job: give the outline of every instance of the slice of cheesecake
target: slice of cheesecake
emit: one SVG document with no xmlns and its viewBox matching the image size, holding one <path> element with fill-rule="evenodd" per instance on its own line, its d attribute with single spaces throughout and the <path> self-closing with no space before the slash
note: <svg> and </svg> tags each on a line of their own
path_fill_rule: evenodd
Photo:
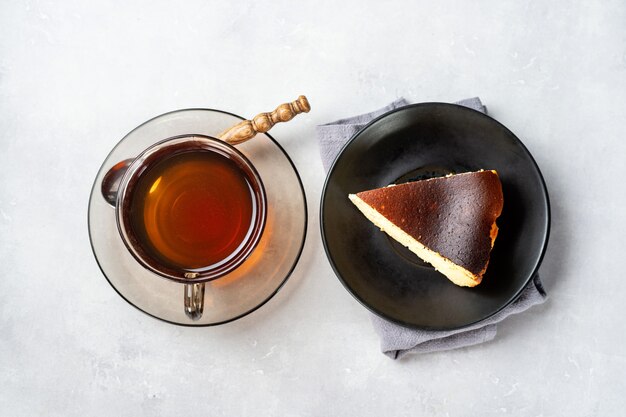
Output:
<svg viewBox="0 0 626 417">
<path fill-rule="evenodd" d="M 350 199 L 369 220 L 393 238 L 407 247 L 419 257 L 432 265 L 456 285 L 473 287 L 480 283 L 488 265 L 491 251 L 498 233 L 496 220 L 501 213 L 503 205 L 503 194 L 497 171 L 480 171 L 453 175 L 380 188 L 348 195 Z"/>
</svg>

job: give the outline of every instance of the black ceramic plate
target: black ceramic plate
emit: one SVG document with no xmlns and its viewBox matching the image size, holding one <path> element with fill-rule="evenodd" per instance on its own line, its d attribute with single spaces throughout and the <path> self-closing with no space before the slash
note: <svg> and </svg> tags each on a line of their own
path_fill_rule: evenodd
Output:
<svg viewBox="0 0 626 417">
<path fill-rule="evenodd" d="M 351 139 L 338 156 L 329 172 L 321 199 L 321 231 L 326 252 L 331 264 L 342 283 L 360 302 L 377 315 L 407 327 L 438 330 L 461 328 L 491 316 L 515 300 L 538 269 L 547 244 L 550 220 L 549 200 L 544 180 L 533 158 L 518 138 L 503 125 L 486 115 L 465 107 L 442 103 L 421 103 L 394 110 L 373 121 Z M 488 269 L 480 285 L 473 288 L 458 287 L 369 222 L 348 199 L 348 194 L 396 183 L 482 169 L 496 169 L 503 185 L 504 203 L 502 215 L 497 221 L 500 230 L 491 257 Z"/>
</svg>

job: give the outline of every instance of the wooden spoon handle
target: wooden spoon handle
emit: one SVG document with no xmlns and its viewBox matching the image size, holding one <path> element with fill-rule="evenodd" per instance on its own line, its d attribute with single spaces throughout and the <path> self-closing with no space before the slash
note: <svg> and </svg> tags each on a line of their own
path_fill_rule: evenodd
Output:
<svg viewBox="0 0 626 417">
<path fill-rule="evenodd" d="M 236 145 L 246 141 L 252 138 L 258 133 L 263 133 L 269 131 L 276 123 L 289 121 L 297 115 L 303 112 L 307 113 L 311 110 L 309 103 L 305 96 L 301 95 L 293 102 L 281 104 L 273 112 L 260 113 L 251 120 L 245 120 L 237 124 L 221 133 L 218 138 L 232 145 Z"/>
</svg>

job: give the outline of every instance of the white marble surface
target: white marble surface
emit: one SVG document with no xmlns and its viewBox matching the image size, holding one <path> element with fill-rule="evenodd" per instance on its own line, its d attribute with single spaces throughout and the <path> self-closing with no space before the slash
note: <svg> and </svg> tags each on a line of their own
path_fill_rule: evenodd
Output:
<svg viewBox="0 0 626 417">
<path fill-rule="evenodd" d="M 623 414 L 626 403 L 626 281 L 623 276 L 626 192 L 626 6 L 623 1 L 551 2 L 532 1 L 306 2 L 125 1 L 1 1 L 0 6 L 0 416 L 143 416 L 194 415 L 317 416 L 446 415 L 603 416 Z M 501 324 L 496 340 L 481 346 L 393 361 L 381 354 L 366 312 L 342 287 L 326 261 L 319 236 L 318 203 L 324 178 L 315 143 L 314 125 L 380 106 L 402 95 L 414 101 L 449 101 L 480 94 L 494 116 L 518 134 L 536 157 L 549 186 L 553 211 L 553 233 L 541 272 L 551 299 L 545 304 Z M 181 107 L 214 107 L 249 116 L 303 93 L 308 95 L 314 110 L 273 132 L 300 169 L 310 206 L 308 239 L 300 265 L 283 290 L 259 311 L 236 322 L 216 328 L 180 328 L 160 322 L 133 309 L 115 293 L 101 275 L 91 253 L 86 226 L 87 201 L 93 177 L 111 147 L 129 130 L 152 116 Z"/>
</svg>

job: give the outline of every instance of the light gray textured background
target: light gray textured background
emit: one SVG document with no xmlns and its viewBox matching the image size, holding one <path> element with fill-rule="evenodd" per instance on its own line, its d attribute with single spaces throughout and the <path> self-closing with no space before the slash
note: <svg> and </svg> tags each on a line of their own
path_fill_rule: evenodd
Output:
<svg viewBox="0 0 626 417">
<path fill-rule="evenodd" d="M 626 281 L 623 276 L 626 192 L 626 6 L 623 1 L 551 2 L 534 1 L 274 2 L 145 1 L 123 2 L 4 1 L 0 2 L 0 416 L 70 416 L 265 415 L 314 416 L 448 415 L 603 416 L 623 414 L 626 371 Z M 502 324 L 496 340 L 478 347 L 413 357 L 396 363 L 381 354 L 366 311 L 340 286 L 326 260 L 319 237 L 318 202 L 324 178 L 314 136 L 314 125 L 376 108 L 402 95 L 413 101 L 451 101 L 479 94 L 493 115 L 519 135 L 535 156 L 550 188 L 553 213 L 552 237 L 541 273 L 551 298 L 546 304 Z M 214 107 L 250 116 L 304 92 L 309 97 L 314 110 L 273 132 L 300 170 L 310 204 L 308 241 L 298 269 L 282 291 L 263 308 L 242 320 L 217 328 L 195 329 L 175 327 L 147 317 L 125 303 L 102 277 L 90 251 L 86 225 L 87 200 L 94 175 L 111 147 L 132 128 L 155 115 L 181 107 Z"/>
</svg>

